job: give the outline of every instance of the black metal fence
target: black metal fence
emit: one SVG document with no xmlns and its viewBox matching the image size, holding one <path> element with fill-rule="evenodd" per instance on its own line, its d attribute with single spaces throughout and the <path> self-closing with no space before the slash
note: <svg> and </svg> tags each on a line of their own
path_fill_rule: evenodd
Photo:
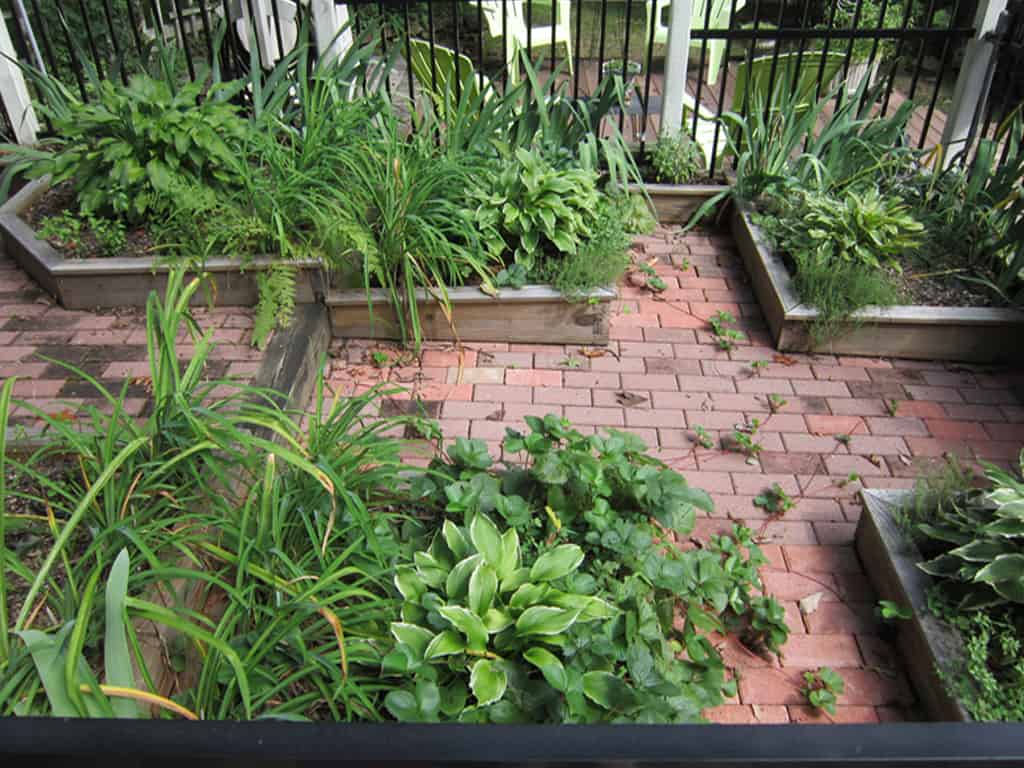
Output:
<svg viewBox="0 0 1024 768">
<path fill-rule="evenodd" d="M 726 111 L 748 112 L 752 89 L 770 90 L 785 71 L 816 95 L 834 92 L 837 103 L 848 97 L 848 88 L 866 77 L 878 84 L 881 115 L 909 99 L 916 104 L 909 128 L 909 141 L 920 147 L 935 145 L 941 137 L 965 42 L 972 36 L 977 0 L 693 0 L 684 128 L 704 146 L 711 176 L 720 168 L 721 133 L 708 127 Z M 661 129 L 669 0 L 360 0 L 346 4 L 356 38 L 378 37 L 382 57 L 396 51 L 398 64 L 386 87 L 413 98 L 421 85 L 406 67 L 410 38 L 428 41 L 432 60 L 442 51 L 500 86 L 507 81 L 519 49 L 542 64 L 542 75 L 560 83 L 575 99 L 588 97 L 604 74 L 619 72 L 628 84 L 627 108 L 615 117 L 626 136 L 641 145 L 655 139 Z M 215 60 L 226 77 L 242 76 L 250 67 L 253 44 L 260 66 L 266 68 L 297 44 L 311 17 L 307 0 L 7 0 L 4 9 L 19 58 L 64 79 L 88 99 L 85 69 L 92 66 L 101 77 L 127 77 L 146 63 L 160 41 L 181 48 L 181 77 L 199 78 Z M 988 134 L 1021 98 L 1020 23 L 1009 25 L 999 64 L 991 74 L 999 95 L 976 120 L 976 135 Z"/>
</svg>

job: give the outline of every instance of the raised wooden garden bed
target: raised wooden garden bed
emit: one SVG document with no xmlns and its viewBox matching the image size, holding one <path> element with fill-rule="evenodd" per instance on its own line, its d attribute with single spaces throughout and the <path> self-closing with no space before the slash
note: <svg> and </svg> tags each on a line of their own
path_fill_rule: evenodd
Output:
<svg viewBox="0 0 1024 768">
<path fill-rule="evenodd" d="M 81 259 L 65 258 L 47 242 L 39 238 L 23 217 L 26 212 L 48 189 L 48 180 L 40 179 L 27 185 L 0 208 L 0 241 L 5 252 L 64 307 L 70 309 L 88 309 L 130 306 L 144 306 L 151 291 L 164 292 L 167 274 L 172 266 L 167 260 L 156 257 L 128 257 Z M 210 258 L 202 262 L 201 269 L 212 276 L 214 289 L 209 296 L 200 291 L 193 302 L 199 304 L 212 300 L 217 306 L 252 306 L 258 301 L 256 275 L 276 261 L 267 257 L 255 257 L 245 261 L 227 258 Z M 323 294 L 323 277 L 319 261 L 289 261 L 297 270 L 296 302 L 311 303 Z"/>
<path fill-rule="evenodd" d="M 962 706 L 949 695 L 937 672 L 964 654 L 960 636 L 927 610 L 926 594 L 933 580 L 916 566 L 923 559 L 917 548 L 897 526 L 894 514 L 902 505 L 913 500 L 912 491 L 865 490 L 860 493 L 865 505 L 856 532 L 855 542 L 858 554 L 879 597 L 913 609 L 913 618 L 898 621 L 898 643 L 908 674 L 930 719 L 942 721 L 967 721 L 971 719 Z"/>
<path fill-rule="evenodd" d="M 422 290 L 418 294 L 418 310 L 424 338 L 432 340 L 578 344 L 606 344 L 609 339 L 609 325 L 612 301 L 618 294 L 611 288 L 595 289 L 578 301 L 569 301 L 557 290 L 545 285 L 527 285 L 520 289 L 503 289 L 494 298 L 473 287 L 453 288 L 448 293 L 451 305 L 451 323 L 435 299 Z M 372 313 L 364 290 L 328 291 L 326 299 L 329 311 L 333 336 L 339 338 L 397 339 L 401 336 L 395 315 L 382 290 L 371 290 Z"/>
<path fill-rule="evenodd" d="M 659 223 L 663 225 L 681 225 L 687 223 L 695 211 L 710 198 L 726 190 L 727 186 L 715 184 L 693 185 L 652 184 L 643 185 L 654 206 Z"/>
<path fill-rule="evenodd" d="M 911 306 L 871 307 L 858 311 L 838 336 L 823 344 L 814 346 L 808 329 L 818 316 L 816 310 L 800 303 L 789 272 L 781 257 L 775 253 L 759 228 L 752 222 L 750 206 L 737 205 L 731 215 L 731 228 L 775 344 L 780 351 L 815 352 L 866 356 L 956 360 L 981 363 L 1003 363 L 1024 361 L 1024 345 L 1019 344 L 1024 328 L 1024 311 L 999 308 Z"/>
</svg>

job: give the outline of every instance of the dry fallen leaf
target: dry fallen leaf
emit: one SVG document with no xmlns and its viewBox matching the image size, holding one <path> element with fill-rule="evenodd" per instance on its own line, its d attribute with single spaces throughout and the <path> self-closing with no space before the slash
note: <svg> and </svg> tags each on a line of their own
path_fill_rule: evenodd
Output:
<svg viewBox="0 0 1024 768">
<path fill-rule="evenodd" d="M 579 347 L 579 353 L 583 356 L 589 358 L 597 358 L 602 357 L 609 353 L 607 349 Z"/>
<path fill-rule="evenodd" d="M 780 354 L 773 354 L 773 362 L 779 363 L 786 366 L 792 366 L 798 364 L 798 362 L 796 359 L 786 355 Z"/>
<path fill-rule="evenodd" d="M 619 391 L 615 393 L 616 401 L 621 405 L 628 407 L 634 407 L 646 402 L 649 398 L 632 392 L 624 391 Z"/>
<path fill-rule="evenodd" d="M 867 458 L 873 465 L 877 467 L 881 467 L 883 462 L 882 458 L 875 454 L 870 454 Z"/>
<path fill-rule="evenodd" d="M 811 594 L 805 597 L 798 602 L 799 609 L 802 615 L 806 616 L 812 614 L 817 610 L 824 593 L 820 591 Z"/>
<path fill-rule="evenodd" d="M 499 421 L 503 419 L 505 415 L 505 408 L 500 408 L 484 418 L 485 420 L 492 421 Z"/>
<path fill-rule="evenodd" d="M 909 466 L 912 464 L 912 460 L 909 456 L 902 454 L 898 454 L 898 458 L 903 465 Z"/>
</svg>

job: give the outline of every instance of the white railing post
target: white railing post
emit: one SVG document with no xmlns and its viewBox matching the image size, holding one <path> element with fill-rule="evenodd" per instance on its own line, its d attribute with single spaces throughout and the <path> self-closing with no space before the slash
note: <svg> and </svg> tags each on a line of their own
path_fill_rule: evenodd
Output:
<svg viewBox="0 0 1024 768">
<path fill-rule="evenodd" d="M 964 142 L 968 137 L 975 118 L 984 108 L 989 94 L 987 78 L 995 49 L 995 44 L 985 39 L 986 35 L 995 29 L 1000 16 L 1007 6 L 1007 0 L 980 0 L 975 19 L 975 35 L 967 44 L 965 54 L 956 84 L 951 107 L 948 113 L 941 140 L 947 148 L 945 159 L 947 165 L 961 148 L 952 146 Z"/>
<path fill-rule="evenodd" d="M 661 120 L 661 135 L 676 135 L 682 127 L 684 100 L 687 82 L 687 66 L 689 53 L 692 10 L 692 0 L 671 0 L 670 11 L 670 19 L 667 44 Z M 648 0 L 654 4 L 654 13 L 658 13 L 658 3 L 654 0 Z"/>
<path fill-rule="evenodd" d="M 0 13 L 0 98 L 12 124 L 17 142 L 21 144 L 35 144 L 39 125 L 26 84 L 23 73 L 17 63 L 17 55 L 3 15 Z"/>
<path fill-rule="evenodd" d="M 351 46 L 353 41 L 351 29 L 346 29 L 340 35 L 339 31 L 349 22 L 349 17 L 347 5 L 337 4 L 332 0 L 311 0 L 310 4 L 312 19 L 319 56 L 326 60 L 335 58 L 343 54 Z"/>
</svg>

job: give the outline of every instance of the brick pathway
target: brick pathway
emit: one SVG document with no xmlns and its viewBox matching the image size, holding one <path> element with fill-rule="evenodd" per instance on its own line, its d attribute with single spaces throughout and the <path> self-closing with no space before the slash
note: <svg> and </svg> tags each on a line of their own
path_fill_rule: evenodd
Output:
<svg viewBox="0 0 1024 768">
<path fill-rule="evenodd" d="M 385 378 L 411 390 L 387 406 L 393 410 L 409 406 L 401 398 L 418 398 L 424 413 L 438 417 L 446 437 L 467 436 L 483 439 L 496 451 L 506 427 L 520 428 L 525 414 L 562 413 L 583 431 L 601 427 L 625 428 L 642 436 L 657 453 L 716 499 L 715 515 L 698 520 L 697 536 L 726 530 L 737 520 L 763 532 L 770 564 L 762 573 L 768 589 L 786 604 L 792 634 L 781 665 L 770 665 L 733 644 L 723 650 L 740 675 L 740 699 L 709 713 L 719 722 L 829 722 L 801 704 L 801 671 L 831 665 L 847 682 L 835 722 L 869 722 L 914 717 L 913 696 L 882 624 L 874 617 L 875 599 L 851 544 L 860 509 L 854 497 L 860 485 L 878 488 L 910 488 L 922 464 L 949 451 L 1001 461 L 1013 459 L 1024 442 L 1024 410 L 1015 394 L 1024 376 L 950 364 L 829 356 L 779 355 L 773 350 L 738 257 L 727 237 L 693 234 L 680 239 L 668 228 L 637 242 L 639 251 L 660 261 L 656 269 L 670 287 L 657 299 L 643 289 L 623 286 L 612 328 L 613 341 L 604 356 L 588 357 L 575 345 L 467 344 L 461 352 L 448 345 L 428 345 L 419 362 L 383 345 L 354 342 L 334 345 L 330 381 L 335 389 L 351 394 Z M 694 447 L 694 427 L 701 424 L 716 440 L 753 417 L 763 421 L 757 439 L 764 449 L 753 463 L 740 454 Z M 733 313 L 749 339 L 730 352 L 718 350 L 706 319 L 722 308 Z M 752 499 L 776 482 L 797 502 L 781 520 L 770 521 Z M 371 349 L 387 350 L 399 365 L 382 369 L 372 366 Z M 802 616 L 797 601 L 821 593 L 818 609 Z M 788 401 L 773 415 L 767 398 L 774 393 Z M 635 406 L 623 406 L 621 392 L 644 398 Z M 750 366 L 755 359 L 769 362 L 759 373 Z M 856 472 L 861 481 L 846 482 Z"/>
<path fill-rule="evenodd" d="M 144 311 L 133 309 L 96 313 L 69 311 L 60 307 L 8 258 L 0 256 L 0 381 L 17 375 L 14 396 L 50 414 L 63 414 L 71 419 L 77 406 L 92 405 L 102 409 L 108 407 L 89 382 L 45 357 L 70 363 L 106 386 L 115 396 L 120 392 L 124 379 L 130 379 L 125 406 L 128 414 L 141 415 L 148 404 L 149 386 Z M 231 376 L 250 379 L 263 356 L 249 344 L 252 324 L 252 311 L 239 308 L 197 310 L 194 315 L 202 328 L 213 328 L 216 345 L 205 373 L 210 379 Z M 36 418 L 25 409 L 15 410 L 12 423 L 30 425 Z M 190 345 L 179 343 L 179 356 L 187 360 L 192 351 Z"/>
</svg>

